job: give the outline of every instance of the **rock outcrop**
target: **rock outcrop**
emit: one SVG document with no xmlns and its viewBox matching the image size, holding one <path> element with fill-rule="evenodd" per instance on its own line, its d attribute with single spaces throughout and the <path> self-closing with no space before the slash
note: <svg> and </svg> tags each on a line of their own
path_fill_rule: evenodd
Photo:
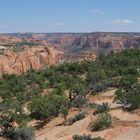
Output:
<svg viewBox="0 0 140 140">
<path fill-rule="evenodd" d="M 63 47 L 64 50 L 71 52 L 77 52 L 81 51 L 86 50 L 90 52 L 93 51 L 93 52 L 104 51 L 112 51 L 121 50 L 127 48 L 140 48 L 140 33 L 106 33 L 98 32 L 94 32 L 92 33 L 50 33 L 42 34 L 22 33 L 14 34 L 13 36 L 27 39 L 40 40 L 47 40 L 49 43 L 57 46 L 57 49 Z"/>
<path fill-rule="evenodd" d="M 5 50 L 3 54 L 1 55 L 0 56 L 0 75 L 7 73 L 10 74 L 18 74 L 18 75 L 26 72 L 30 70 L 38 70 L 43 68 L 48 65 L 52 65 L 56 64 L 56 52 L 54 48 L 50 48 L 42 46 L 37 46 L 39 47 L 35 47 L 28 49 L 27 48 L 23 51 L 22 52 L 18 52 L 16 53 L 11 50 Z"/>
<path fill-rule="evenodd" d="M 5 35 L 0 35 L 0 45 L 4 45 L 17 43 L 18 41 L 18 43 L 23 41 L 22 40 L 22 39 L 17 37 Z"/>
<path fill-rule="evenodd" d="M 73 43 L 70 45 L 73 46 L 73 51 L 74 49 L 79 50 L 77 49 L 82 50 L 84 49 L 89 50 L 94 50 L 101 49 L 108 50 L 106 49 L 115 50 L 121 50 L 127 48 L 140 48 L 140 36 L 130 35 L 124 35 L 118 34 L 120 35 L 112 34 L 107 33 L 102 35 L 102 34 L 97 35 L 93 33 L 89 33 L 91 34 L 87 34 L 77 37 Z"/>
</svg>

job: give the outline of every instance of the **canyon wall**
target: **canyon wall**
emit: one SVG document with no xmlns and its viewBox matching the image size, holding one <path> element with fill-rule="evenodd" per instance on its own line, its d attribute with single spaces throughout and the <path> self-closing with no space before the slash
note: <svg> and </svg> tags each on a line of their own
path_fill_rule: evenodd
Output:
<svg viewBox="0 0 140 140">
<path fill-rule="evenodd" d="M 22 52 L 18 52 L 16 53 L 9 49 L 4 51 L 5 52 L 1 55 L 0 56 L 0 75 L 7 73 L 10 74 L 18 74 L 18 75 L 26 72 L 30 70 L 38 70 L 44 68 L 45 66 L 52 65 L 56 64 L 56 52 L 54 48 L 50 48 L 42 46 L 37 46 L 39 47 L 35 47 L 28 49 L 30 48 L 27 48 L 23 51 Z"/>
<path fill-rule="evenodd" d="M 46 40 L 51 44 L 56 45 L 58 49 L 62 47 L 63 47 L 63 49 L 69 52 L 77 52 L 85 50 L 88 51 L 92 51 L 96 52 L 102 50 L 102 51 L 121 50 L 127 48 L 140 48 L 140 33 L 112 33 L 98 32 L 95 32 L 91 33 L 47 33 L 45 34 L 25 33 L 11 34 L 11 36 L 23 38 L 27 39 L 40 40 Z"/>
<path fill-rule="evenodd" d="M 140 48 L 140 36 L 130 35 L 132 36 L 128 35 L 121 35 L 109 34 L 101 35 L 103 34 L 98 35 L 90 34 L 87 34 L 80 36 L 76 38 L 74 42 L 71 44 L 72 48 L 83 49 L 94 49 L 99 48 L 115 50 L 119 49 L 121 50 L 127 48 Z"/>
</svg>

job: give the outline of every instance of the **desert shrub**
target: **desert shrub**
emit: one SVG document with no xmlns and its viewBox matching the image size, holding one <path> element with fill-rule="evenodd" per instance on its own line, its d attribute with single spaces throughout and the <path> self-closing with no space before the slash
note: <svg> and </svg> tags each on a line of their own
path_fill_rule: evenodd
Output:
<svg viewBox="0 0 140 140">
<path fill-rule="evenodd" d="M 81 109 L 83 106 L 84 104 L 85 106 L 86 100 L 84 97 L 78 96 L 80 97 L 78 97 L 70 102 L 70 106 L 76 108 Z"/>
<path fill-rule="evenodd" d="M 103 130 L 107 128 L 111 125 L 112 121 L 111 119 L 111 115 L 106 112 L 106 113 L 101 114 L 99 118 L 97 120 L 91 127 L 91 131 L 98 131 Z"/>
<path fill-rule="evenodd" d="M 74 117 L 76 122 L 77 121 L 78 121 L 85 118 L 85 114 L 86 113 L 82 112 L 78 114 Z"/>
<path fill-rule="evenodd" d="M 110 87 L 116 87 L 117 85 L 115 80 L 109 79 L 105 79 L 107 80 L 100 81 L 96 83 L 92 84 L 94 83 L 89 83 L 88 86 L 89 89 L 93 95 L 97 95 L 96 94 L 105 90 L 109 88 Z"/>
<path fill-rule="evenodd" d="M 70 101 L 72 101 L 79 97 L 84 98 L 85 98 L 88 93 L 88 90 L 86 86 L 85 82 L 80 79 L 76 79 L 76 82 L 72 81 L 72 83 L 70 84 L 72 84 L 69 89 L 69 97 Z"/>
<path fill-rule="evenodd" d="M 124 76 L 120 79 L 119 84 L 119 86 L 122 88 L 128 88 L 132 86 L 133 84 L 137 83 L 138 79 L 136 76 L 132 75 L 126 75 L 128 76 Z"/>
<path fill-rule="evenodd" d="M 94 84 L 105 79 L 106 77 L 106 72 L 105 74 L 104 70 L 102 70 L 98 69 L 97 71 L 93 72 L 94 71 L 89 71 L 87 76 L 87 80 L 89 83 L 93 83 Z"/>
<path fill-rule="evenodd" d="M 88 106 L 93 109 L 97 108 L 98 104 L 94 103 L 89 103 Z"/>
<path fill-rule="evenodd" d="M 102 105 L 97 105 L 96 111 L 97 113 L 101 113 L 109 111 L 109 107 L 108 103 L 104 103 L 103 101 Z"/>
<path fill-rule="evenodd" d="M 92 138 L 91 135 L 87 135 L 83 134 L 85 135 L 75 135 L 73 136 L 73 140 L 104 140 L 104 139 L 100 137 Z"/>
<path fill-rule="evenodd" d="M 35 135 L 33 129 L 25 127 L 24 128 L 20 128 L 15 130 L 14 132 L 14 136 L 13 140 L 35 140 Z"/>
<path fill-rule="evenodd" d="M 73 136 L 73 140 L 93 140 L 91 137 L 91 135 L 85 135 L 85 133 L 82 137 L 82 135 L 75 135 Z"/>
<path fill-rule="evenodd" d="M 67 99 L 66 99 L 65 95 L 59 93 L 55 91 L 51 91 L 53 92 L 48 95 L 43 97 L 41 96 L 34 98 L 30 104 L 30 107 L 29 107 L 32 114 L 32 117 L 40 120 L 46 120 L 46 121 L 53 117 L 57 117 L 59 114 L 60 113 L 64 113 L 64 115 L 68 114 L 67 113 L 65 109 L 64 109 L 64 105 L 67 103 Z M 62 111 L 64 110 L 64 112 Z"/>
<path fill-rule="evenodd" d="M 15 127 L 14 123 L 15 124 L 16 124 L 21 127 L 24 125 L 26 125 L 29 120 L 29 116 L 26 114 L 25 113 L 22 106 L 20 105 L 22 104 L 17 101 L 18 100 L 16 100 L 9 99 L 5 100 L 5 102 L 0 102 L 0 135 L 1 135 L 8 138 L 12 136 L 13 135 L 13 131 Z"/>
<path fill-rule="evenodd" d="M 105 139 L 100 137 L 97 137 L 93 138 L 93 140 L 105 140 Z"/>
<path fill-rule="evenodd" d="M 132 110 L 140 107 L 140 91 L 139 93 L 140 89 L 140 84 L 138 83 L 136 84 L 134 84 L 129 87 L 129 88 L 127 87 L 121 88 L 116 91 L 114 101 L 115 101 L 119 104 L 123 105 L 123 108 L 126 109 L 132 109 Z"/>
<path fill-rule="evenodd" d="M 68 112 L 68 104 L 64 104 L 60 109 L 60 113 L 63 115 L 65 122 L 67 120 Z"/>
<path fill-rule="evenodd" d="M 76 122 L 85 118 L 85 113 L 84 112 L 80 112 L 80 113 L 76 115 L 72 118 L 69 118 L 65 123 L 65 125 L 71 125 Z"/>
</svg>

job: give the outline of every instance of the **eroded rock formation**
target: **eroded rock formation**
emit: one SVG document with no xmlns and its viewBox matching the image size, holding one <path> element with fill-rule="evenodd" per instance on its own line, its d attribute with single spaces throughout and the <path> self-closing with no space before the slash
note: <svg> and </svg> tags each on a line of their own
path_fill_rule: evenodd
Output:
<svg viewBox="0 0 140 140">
<path fill-rule="evenodd" d="M 91 52 L 92 50 L 95 51 L 99 49 L 110 50 L 121 50 L 127 48 L 140 48 L 140 33 L 104 33 L 94 32 L 92 33 L 50 33 L 42 34 L 22 33 L 15 34 L 14 36 L 23 38 L 27 39 L 40 40 L 46 40 L 50 43 L 59 47 L 63 47 L 64 49 L 72 52 L 79 51 L 87 50 Z"/>
<path fill-rule="evenodd" d="M 5 52 L 0 57 L 0 75 L 7 73 L 10 74 L 21 74 L 33 69 L 34 70 L 38 70 L 43 68 L 47 65 L 52 65 L 56 64 L 56 52 L 54 48 L 50 48 L 42 46 L 38 46 L 40 47 L 28 48 L 27 50 L 27 47 L 24 51 L 16 53 L 11 50 L 5 50 Z"/>
</svg>

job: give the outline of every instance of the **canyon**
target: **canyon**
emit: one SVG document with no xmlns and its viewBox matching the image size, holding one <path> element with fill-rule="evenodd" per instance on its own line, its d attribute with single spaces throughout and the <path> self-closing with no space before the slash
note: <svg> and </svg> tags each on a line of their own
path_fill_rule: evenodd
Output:
<svg viewBox="0 0 140 140">
<path fill-rule="evenodd" d="M 44 34 L 38 33 L 39 34 L 31 33 L 23 33 L 7 34 L 13 37 L 36 40 L 46 40 L 51 44 L 55 45 L 57 49 L 62 49 L 65 51 L 71 52 L 73 53 L 75 52 L 92 51 L 96 53 L 100 53 L 101 51 L 107 53 L 113 50 L 115 51 L 120 50 L 127 48 L 139 48 L 140 46 L 140 33 L 116 33 L 95 32 L 91 33 L 42 33 Z"/>
<path fill-rule="evenodd" d="M 0 75 L 7 73 L 12 74 L 12 73 L 17 74 L 21 74 L 33 69 L 34 70 L 38 70 L 43 68 L 49 65 L 60 64 L 66 62 L 81 61 L 86 60 L 95 60 L 97 55 L 98 56 L 108 53 L 112 51 L 117 52 L 122 50 L 126 48 L 140 48 L 140 33 L 104 33 L 96 32 L 94 33 L 20 33 L 4 34 L 0 34 Z"/>
</svg>

